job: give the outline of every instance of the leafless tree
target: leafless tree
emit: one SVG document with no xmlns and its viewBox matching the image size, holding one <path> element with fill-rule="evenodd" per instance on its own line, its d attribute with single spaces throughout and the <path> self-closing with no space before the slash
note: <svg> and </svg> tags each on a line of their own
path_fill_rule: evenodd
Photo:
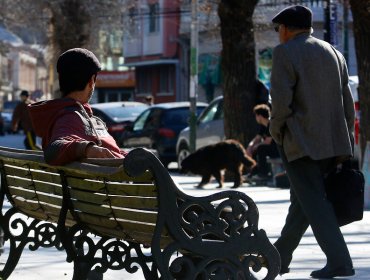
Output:
<svg viewBox="0 0 370 280">
<path fill-rule="evenodd" d="M 34 29 L 41 33 L 46 34 L 48 39 L 47 44 L 52 58 L 66 50 L 73 47 L 83 47 L 90 48 L 94 50 L 98 49 L 98 41 L 99 31 L 104 30 L 114 30 L 118 28 L 122 29 L 122 12 L 125 7 L 124 0 L 37 0 L 31 1 L 13 0 L 2 0 L 2 8 L 0 11 L 0 20 L 7 26 L 12 29 L 22 26 L 30 30 Z"/>
</svg>

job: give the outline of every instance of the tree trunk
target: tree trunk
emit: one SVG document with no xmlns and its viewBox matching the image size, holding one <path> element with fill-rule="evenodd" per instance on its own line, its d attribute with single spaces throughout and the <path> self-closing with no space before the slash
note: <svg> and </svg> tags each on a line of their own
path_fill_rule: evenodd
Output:
<svg viewBox="0 0 370 280">
<path fill-rule="evenodd" d="M 353 27 L 354 31 L 356 52 L 358 72 L 359 82 L 358 92 L 359 96 L 361 114 L 360 119 L 360 137 L 361 151 L 363 156 L 365 150 L 366 144 L 370 139 L 370 66 L 370 0 L 363 1 L 355 0 L 350 0 L 351 7 L 353 18 Z"/>
<path fill-rule="evenodd" d="M 91 34 L 91 16 L 88 12 L 84 0 L 64 0 L 64 1 L 53 6 L 51 6 L 52 12 L 52 17 L 51 21 L 52 27 L 52 43 L 56 52 L 60 53 L 72 48 L 81 47 L 87 47 Z"/>
<path fill-rule="evenodd" d="M 223 75 L 224 99 L 224 122 L 226 138 L 239 140 L 245 146 L 255 136 L 256 130 L 256 123 L 253 112 L 256 98 L 256 72 L 255 49 L 254 33 L 252 16 L 258 0 L 222 0 L 218 7 L 218 14 L 220 19 L 222 44 L 221 61 L 221 67 Z"/>
</svg>

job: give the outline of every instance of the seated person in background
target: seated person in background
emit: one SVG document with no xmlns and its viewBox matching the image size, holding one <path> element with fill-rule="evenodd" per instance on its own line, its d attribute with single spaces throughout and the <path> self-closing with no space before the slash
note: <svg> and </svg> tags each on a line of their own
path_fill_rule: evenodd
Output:
<svg viewBox="0 0 370 280">
<path fill-rule="evenodd" d="M 154 105 L 154 97 L 151 95 L 149 95 L 145 97 L 144 101 L 147 105 L 151 106 Z"/>
<path fill-rule="evenodd" d="M 276 145 L 270 134 L 269 129 L 270 107 L 265 104 L 260 104 L 254 107 L 253 111 L 255 115 L 256 121 L 259 125 L 259 130 L 257 134 L 249 144 L 247 148 L 247 154 L 257 160 L 257 164 L 248 175 L 250 179 L 253 175 L 257 175 L 262 178 L 267 178 L 269 171 L 269 166 L 267 162 L 267 157 L 276 158 L 280 156 Z"/>
<path fill-rule="evenodd" d="M 85 49 L 75 48 L 67 51 L 60 55 L 57 64 L 57 68 L 60 90 L 62 94 L 62 98 L 34 103 L 28 107 L 36 135 L 42 137 L 42 146 L 46 163 L 54 165 L 63 165 L 73 161 L 80 160 L 84 158 L 123 158 L 126 153 L 119 148 L 110 134 L 109 134 L 103 121 L 93 115 L 90 105 L 88 103 L 94 91 L 97 74 L 101 69 L 100 63 L 93 53 Z"/>
</svg>

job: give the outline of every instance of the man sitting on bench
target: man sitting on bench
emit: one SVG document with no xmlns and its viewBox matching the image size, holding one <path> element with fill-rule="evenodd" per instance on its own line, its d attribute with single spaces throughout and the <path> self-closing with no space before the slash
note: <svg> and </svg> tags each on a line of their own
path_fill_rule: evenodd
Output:
<svg viewBox="0 0 370 280">
<path fill-rule="evenodd" d="M 48 164 L 55 165 L 63 165 L 67 163 L 85 158 L 123 158 L 126 153 L 119 148 L 111 135 L 109 134 L 103 121 L 93 115 L 91 107 L 88 103 L 94 91 L 97 75 L 101 68 L 99 61 L 93 53 L 85 49 L 75 48 L 67 51 L 60 55 L 57 64 L 57 70 L 62 98 L 34 103 L 28 107 L 36 135 L 42 137 L 42 146 L 44 153 L 45 160 Z"/>
<path fill-rule="evenodd" d="M 269 127 L 270 109 L 268 105 L 264 104 L 260 104 L 254 107 L 253 111 L 255 115 L 256 121 L 259 125 L 259 130 L 257 134 L 249 144 L 247 148 L 247 154 L 257 160 L 257 164 L 251 171 L 247 176 L 247 178 L 266 179 L 270 179 L 269 172 L 270 170 L 269 165 L 267 162 L 267 157 L 276 158 L 280 157 L 276 144 L 272 138 L 269 131 Z"/>
</svg>

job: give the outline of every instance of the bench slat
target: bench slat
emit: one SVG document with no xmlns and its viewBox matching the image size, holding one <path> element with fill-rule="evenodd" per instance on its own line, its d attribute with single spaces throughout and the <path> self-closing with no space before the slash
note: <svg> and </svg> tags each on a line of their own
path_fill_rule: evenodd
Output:
<svg viewBox="0 0 370 280">
<path fill-rule="evenodd" d="M 8 187 L 10 195 L 15 196 L 22 197 L 28 200 L 38 202 L 43 202 L 61 207 L 62 203 L 62 197 L 58 196 L 52 196 L 52 195 L 39 192 L 36 192 L 22 188 L 17 187 L 9 185 Z"/>
<path fill-rule="evenodd" d="M 46 172 L 41 170 L 29 169 L 25 167 L 19 166 L 10 165 L 6 164 L 4 167 L 7 174 L 10 175 L 27 178 L 40 181 L 43 181 L 56 184 L 61 184 L 61 179 L 59 174 L 57 173 Z"/>
<path fill-rule="evenodd" d="M 152 209 L 157 210 L 158 206 L 157 198 L 145 197 L 123 196 L 114 196 L 110 195 L 109 197 L 104 193 L 89 193 L 89 192 L 71 189 L 70 193 L 72 198 L 80 201 L 89 202 L 96 204 L 107 204 L 108 200 L 112 206 L 129 208 L 144 209 Z"/>
<path fill-rule="evenodd" d="M 100 227 L 101 229 L 108 228 L 112 232 L 116 232 L 114 236 L 117 237 L 122 237 L 124 233 L 128 234 L 135 231 L 136 232 L 147 233 L 148 236 L 153 234 L 155 225 L 153 224 L 136 223 L 132 221 L 119 220 L 117 221 L 113 220 L 112 218 L 107 220 L 107 218 L 89 214 L 85 213 L 79 213 L 78 215 L 80 220 L 85 224 L 95 228 Z"/>
<path fill-rule="evenodd" d="M 114 218 L 134 221 L 155 224 L 157 217 L 157 213 L 148 211 L 138 210 L 137 211 L 130 209 L 123 209 L 111 208 L 107 205 L 96 205 L 89 203 L 78 201 L 72 200 L 73 207 L 75 211 L 102 216 L 106 216 L 110 218 Z"/>
<path fill-rule="evenodd" d="M 8 176 L 6 177 L 8 185 L 17 186 L 30 190 L 34 190 L 35 188 L 41 192 L 43 192 L 61 196 L 63 195 L 62 186 L 60 185 L 50 183 L 46 182 L 36 181 L 32 181 L 26 178 L 16 177 L 12 176 Z"/>
<path fill-rule="evenodd" d="M 74 189 L 88 190 L 93 192 L 100 191 L 107 189 L 108 193 L 114 195 L 138 196 L 147 197 L 157 197 L 155 186 L 150 181 L 150 184 L 134 184 L 127 182 L 119 182 L 121 183 L 99 181 L 95 180 L 82 180 L 79 178 L 74 178 L 68 177 L 68 185 Z"/>
<path fill-rule="evenodd" d="M 41 209 L 40 204 L 39 204 L 34 201 L 27 200 L 23 198 L 19 197 L 13 196 L 13 201 L 15 206 L 19 211 L 23 212 L 32 217 L 40 219 L 43 219 L 47 217 L 50 217 L 53 222 L 57 223 L 59 217 L 60 209 L 60 208 L 53 205 L 48 204 L 44 203 L 41 204 L 42 208 Z M 76 223 L 75 222 L 72 217 L 70 213 L 68 213 L 67 216 L 66 224 L 67 226 L 71 226 Z M 36 214 L 34 215 L 31 213 L 35 212 Z"/>
<path fill-rule="evenodd" d="M 126 228 L 124 232 L 120 231 L 121 230 L 110 229 L 106 227 L 102 227 L 98 225 L 90 225 L 89 228 L 101 234 L 106 235 L 111 237 L 120 238 L 143 244 L 149 246 L 150 246 L 152 239 L 153 235 L 153 231 L 139 231 L 140 229 L 135 228 L 137 229 L 128 230 L 127 227 L 130 224 L 126 224 Z M 160 243 L 161 248 L 163 248 L 172 242 L 173 242 L 173 239 L 168 236 L 162 235 L 162 237 Z M 134 224 L 131 228 L 136 226 Z M 127 234 L 129 237 L 131 238 L 127 238 Z"/>
</svg>

